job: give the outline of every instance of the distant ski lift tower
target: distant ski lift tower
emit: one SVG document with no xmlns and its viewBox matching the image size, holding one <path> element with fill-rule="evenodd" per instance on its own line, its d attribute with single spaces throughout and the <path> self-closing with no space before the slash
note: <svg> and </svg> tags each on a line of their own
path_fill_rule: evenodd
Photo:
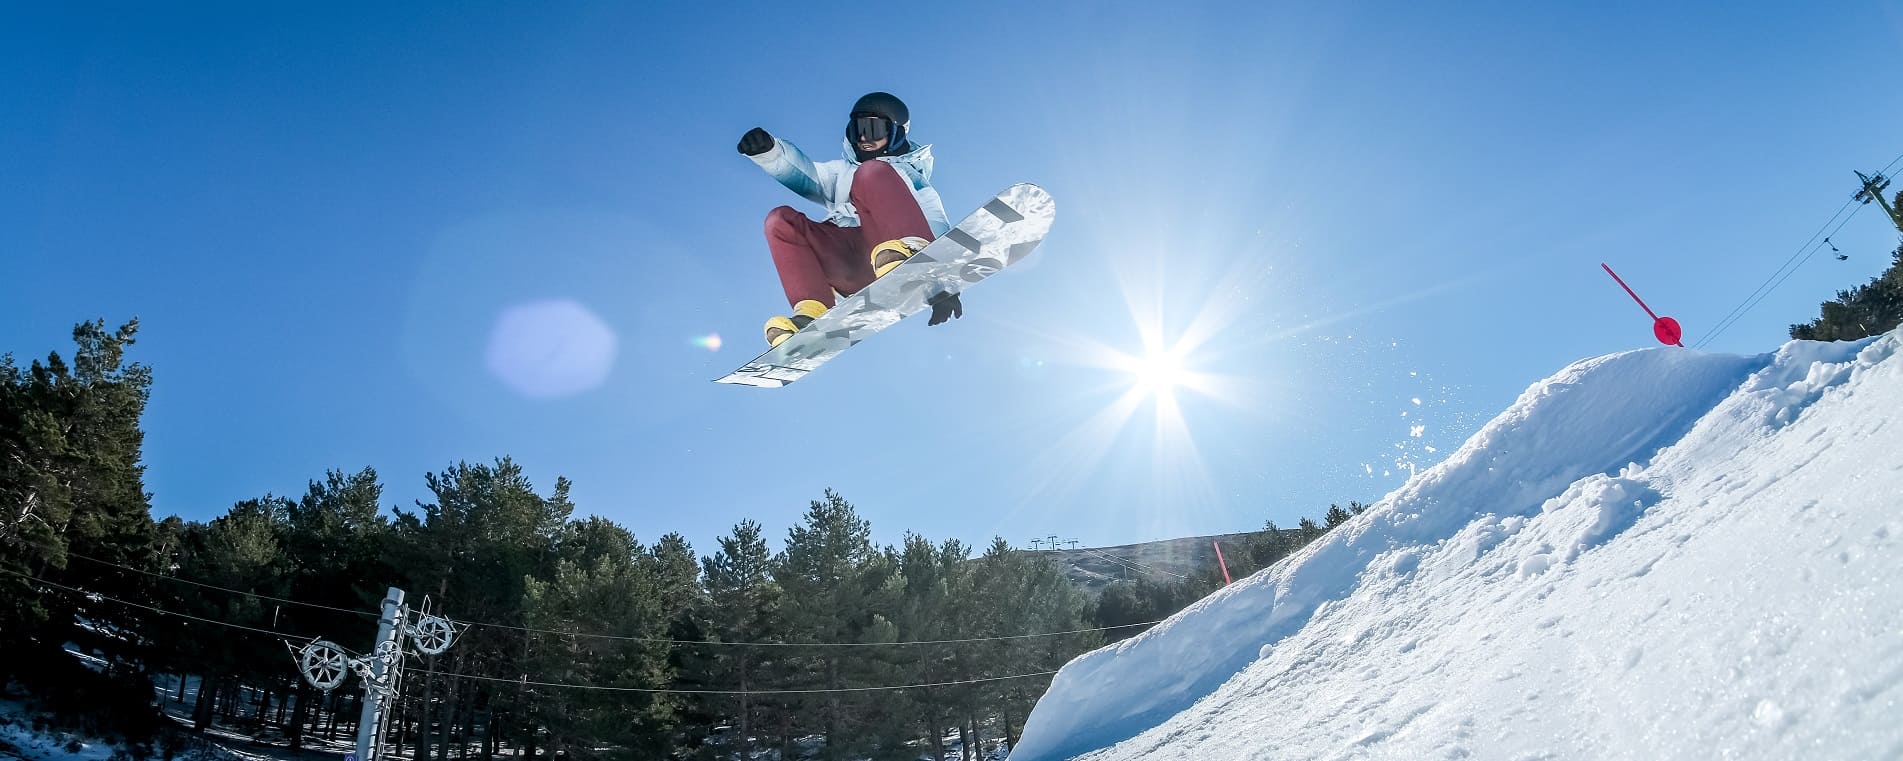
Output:
<svg viewBox="0 0 1903 761">
<path fill-rule="evenodd" d="M 1876 203 L 1885 211 L 1899 231 L 1903 233 L 1903 217 L 1896 208 L 1890 205 L 1882 195 L 1892 181 L 1881 173 L 1877 173 L 1874 177 L 1866 176 L 1859 170 L 1856 174 L 1861 182 L 1861 189 L 1853 195 L 1853 199 L 1863 204 Z"/>
</svg>

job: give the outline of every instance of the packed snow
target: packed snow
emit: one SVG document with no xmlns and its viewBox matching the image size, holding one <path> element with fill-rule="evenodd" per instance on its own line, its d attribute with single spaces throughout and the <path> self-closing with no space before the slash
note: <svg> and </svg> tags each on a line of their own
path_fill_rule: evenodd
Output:
<svg viewBox="0 0 1903 761">
<path fill-rule="evenodd" d="M 1081 656 L 1065 666 L 1030 716 L 1012 761 L 1366 758 L 1424 759 L 1903 758 L 1903 424 L 1902 335 L 1852 342 L 1791 342 L 1775 353 L 1746 358 L 1664 347 L 1583 360 L 1538 383 L 1449 457 L 1291 558 L 1222 590 L 1140 636 Z"/>
</svg>

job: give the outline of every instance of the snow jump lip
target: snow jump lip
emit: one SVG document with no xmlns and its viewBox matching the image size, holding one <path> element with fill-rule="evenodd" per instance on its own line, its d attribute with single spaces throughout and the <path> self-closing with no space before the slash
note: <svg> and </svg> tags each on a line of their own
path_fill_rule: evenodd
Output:
<svg viewBox="0 0 1903 761">
<path fill-rule="evenodd" d="M 1708 413 L 1788 352 L 1742 357 L 1657 348 L 1582 360 L 1530 388 L 1440 465 L 1423 472 L 1374 505 L 1358 521 L 1329 534 L 1282 563 L 1224 588 L 1139 636 L 1077 657 L 1062 669 L 1028 718 L 1013 758 L 1034 761 L 1062 759 L 1114 746 L 1157 726 L 1216 691 L 1278 643 L 1302 630 L 1318 611 L 1353 594 L 1373 559 L 1390 551 L 1434 546 L 1472 524 L 1480 516 L 1537 513 L 1541 505 L 1582 479 L 1650 460 L 1659 450 L 1683 439 Z"/>
</svg>

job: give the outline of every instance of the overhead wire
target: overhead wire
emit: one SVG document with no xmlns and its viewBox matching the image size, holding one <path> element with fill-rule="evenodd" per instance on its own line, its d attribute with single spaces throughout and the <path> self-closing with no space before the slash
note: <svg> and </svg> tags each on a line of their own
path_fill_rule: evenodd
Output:
<svg viewBox="0 0 1903 761">
<path fill-rule="evenodd" d="M 148 571 L 75 553 L 67 552 L 68 556 L 94 563 L 112 567 L 156 578 L 229 593 L 242 595 L 280 603 L 345 613 L 373 618 L 379 617 L 380 613 L 331 606 L 260 594 Z"/>
<path fill-rule="evenodd" d="M 1057 670 L 931 683 L 866 687 L 756 690 L 717 690 L 622 687 L 550 682 L 461 674 L 438 673 L 442 676 L 519 685 L 599 691 L 629 692 L 660 694 L 737 695 L 779 695 L 840 693 L 903 690 L 964 685 L 1054 675 Z"/>
<path fill-rule="evenodd" d="M 1693 347 L 1701 349 L 1707 346 L 1741 319 L 1792 276 L 1820 250 L 1819 239 L 1827 239 L 1837 234 L 1864 205 L 1853 196 L 1802 245 L 1761 284 L 1713 326 Z M 1890 174 L 1903 161 L 1902 153 L 1878 171 L 1878 175 Z M 1829 234 L 1825 235 L 1826 228 L 1831 229 Z M 1850 209 L 1848 217 L 1843 213 Z"/>
<path fill-rule="evenodd" d="M 257 633 L 273 636 L 282 639 L 316 639 L 312 637 L 275 630 L 268 630 L 164 609 L 140 603 L 120 599 L 98 593 L 45 580 L 22 572 L 0 568 L 0 572 L 8 573 L 49 587 L 66 591 L 92 599 L 100 600 L 165 615 Z"/>
<path fill-rule="evenodd" d="M 1187 580 L 1189 576 L 1146 564 L 1137 561 L 1090 548 L 1083 548 L 1087 552 L 1108 559 L 1144 573 L 1161 573 L 1183 580 Z"/>
<path fill-rule="evenodd" d="M 1813 246 L 1807 254 L 1798 262 L 1796 266 L 1783 273 L 1772 286 L 1745 307 L 1746 312 L 1768 297 L 1772 292 L 1800 270 L 1804 264 L 1822 250 L 1822 246 Z M 1831 233 L 1833 236 L 1855 216 L 1854 212 L 1845 218 Z M 1722 333 L 1724 329 L 1719 329 L 1697 346 L 1702 347 L 1711 340 L 1716 338 L 1718 334 Z M 1742 318 L 1743 312 L 1738 316 Z M 1726 329 L 1732 325 L 1726 325 Z"/>
<path fill-rule="evenodd" d="M 519 631 L 546 635 L 618 641 L 631 641 L 657 644 L 744 647 L 894 647 L 958 644 L 1065 636 L 1154 625 L 1162 620 L 1060 631 L 967 638 L 890 642 L 752 642 L 693 640 L 600 634 L 563 630 L 548 629 L 450 618 L 444 618 L 458 625 Z M 293 605 L 298 605 L 377 618 L 381 614 L 359 611 L 271 596 L 151 572 L 74 553 L 68 553 L 73 557 L 174 582 Z"/>
<path fill-rule="evenodd" d="M 1061 631 L 968 638 L 887 642 L 759 642 L 691 640 L 601 634 L 547 629 L 453 619 L 448 619 L 459 625 L 502 629 L 557 636 L 618 641 L 629 641 L 660 644 L 732 646 L 737 647 L 833 647 L 847 648 L 864 647 L 895 647 L 957 644 L 1064 636 L 1154 625 L 1163 619 L 1135 623 Z"/>
<path fill-rule="evenodd" d="M 1056 669 L 1038 672 L 937 682 L 863 687 L 755 690 L 727 690 L 626 687 L 555 682 L 520 678 L 515 679 L 438 671 L 435 676 L 529 686 L 595 691 L 634 692 L 656 694 L 762 695 L 815 694 L 903 690 L 965 685 L 1053 675 Z M 310 639 L 284 632 L 264 629 L 167 610 L 49 581 L 26 573 L 0 568 L 0 572 L 11 574 L 45 586 L 100 600 L 156 613 L 283 639 Z"/>
</svg>

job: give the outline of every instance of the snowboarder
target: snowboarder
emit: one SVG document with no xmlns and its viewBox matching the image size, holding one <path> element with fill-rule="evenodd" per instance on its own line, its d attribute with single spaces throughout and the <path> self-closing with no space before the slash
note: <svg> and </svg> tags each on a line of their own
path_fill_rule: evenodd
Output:
<svg viewBox="0 0 1903 761">
<path fill-rule="evenodd" d="M 746 132 L 736 147 L 791 191 L 826 208 L 827 219 L 818 223 L 788 205 L 770 211 L 764 223 L 768 246 L 793 314 L 767 320 L 764 337 L 772 348 L 833 307 L 836 295 L 847 296 L 859 291 L 951 228 L 938 193 L 930 185 L 933 163 L 930 145 L 914 145 L 910 139 L 909 111 L 901 100 L 886 92 L 874 92 L 861 97 L 851 109 L 845 132 L 843 159 L 815 163 L 793 144 L 756 127 Z M 962 306 L 955 294 L 933 305 L 930 326 L 962 316 Z"/>
</svg>

